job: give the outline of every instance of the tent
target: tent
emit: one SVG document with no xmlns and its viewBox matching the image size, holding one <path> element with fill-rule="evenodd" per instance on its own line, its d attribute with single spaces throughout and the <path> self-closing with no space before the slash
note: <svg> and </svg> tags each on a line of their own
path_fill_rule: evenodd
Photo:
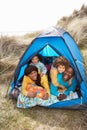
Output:
<svg viewBox="0 0 87 130">
<path fill-rule="evenodd" d="M 58 102 L 53 104 L 47 107 L 52 108 L 86 108 L 87 106 L 87 81 L 84 66 L 84 62 L 82 56 L 78 47 L 76 43 L 69 33 L 64 30 L 60 28 L 54 27 L 51 28 L 45 31 L 33 40 L 31 44 L 27 49 L 21 58 L 17 67 L 14 75 L 14 79 L 11 84 L 11 92 L 15 87 L 16 85 L 20 80 L 23 77 L 25 68 L 26 68 L 29 61 L 33 56 L 37 54 L 37 53 L 42 55 L 44 57 L 52 57 L 63 56 L 69 60 L 75 71 L 76 76 L 79 86 L 81 92 L 81 96 L 76 99 L 64 101 Z"/>
</svg>

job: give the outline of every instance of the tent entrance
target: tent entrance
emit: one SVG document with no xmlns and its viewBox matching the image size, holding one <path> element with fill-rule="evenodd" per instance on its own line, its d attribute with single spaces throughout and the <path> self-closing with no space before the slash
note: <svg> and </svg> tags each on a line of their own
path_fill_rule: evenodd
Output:
<svg viewBox="0 0 87 130">
<path fill-rule="evenodd" d="M 47 69 L 47 73 L 49 81 L 50 81 L 50 75 L 49 77 L 50 73 L 50 70 L 53 63 L 55 59 L 56 58 L 61 55 L 57 54 L 59 53 L 57 52 L 48 44 L 38 53 L 43 57 L 43 62 L 45 65 Z"/>
<path fill-rule="evenodd" d="M 56 56 L 56 57 L 60 55 L 52 48 L 52 47 L 47 44 L 39 53 L 40 54 L 43 56 L 52 57 L 52 56 Z"/>
<path fill-rule="evenodd" d="M 50 76 L 50 70 L 53 63 L 56 58 L 61 55 L 60 53 L 56 52 L 57 51 L 53 49 L 50 45 L 46 45 L 39 53 L 40 54 L 43 56 L 43 62 L 47 68 L 48 71 L 47 72 L 49 83 L 51 81 Z M 77 93 L 78 97 L 81 97 L 82 96 L 81 91 L 79 86 L 79 84 L 76 88 L 75 92 Z"/>
<path fill-rule="evenodd" d="M 47 68 L 47 72 L 49 84 L 51 82 L 50 75 L 50 70 L 53 63 L 56 58 L 61 55 L 61 53 L 55 50 L 56 49 L 52 47 L 48 44 L 44 46 L 41 50 L 37 51 L 38 52 L 34 55 L 39 54 L 42 56 L 42 62 L 44 63 Z M 78 95 L 78 97 L 79 97 L 83 96 L 81 94 L 80 87 L 77 87 L 76 91 Z M 19 77 L 19 82 L 22 83 L 23 78 L 24 74 L 20 79 Z M 29 59 L 29 60 L 26 64 L 26 66 L 27 64 L 28 66 L 31 61 L 31 59 Z M 26 68 L 26 67 L 25 66 L 25 68 Z M 23 70 L 23 72 L 24 72 L 24 71 Z"/>
</svg>

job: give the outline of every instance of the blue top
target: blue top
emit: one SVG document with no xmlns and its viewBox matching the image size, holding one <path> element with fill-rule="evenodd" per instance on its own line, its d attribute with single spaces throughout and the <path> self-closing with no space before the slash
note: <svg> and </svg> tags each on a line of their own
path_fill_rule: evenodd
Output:
<svg viewBox="0 0 87 130">
<path fill-rule="evenodd" d="M 75 77 L 72 79 L 72 83 L 69 87 L 68 81 L 65 82 L 62 77 L 64 75 L 62 74 L 58 74 L 57 77 L 57 79 L 59 83 L 60 84 L 66 87 L 68 89 L 62 93 L 66 94 L 64 95 L 69 95 L 70 93 L 70 91 L 75 91 L 77 85 L 77 81 Z M 58 91 L 58 87 L 54 86 L 51 82 L 50 86 L 50 90 L 51 94 L 55 95 L 56 96 L 57 96 L 61 93 L 59 92 Z"/>
</svg>

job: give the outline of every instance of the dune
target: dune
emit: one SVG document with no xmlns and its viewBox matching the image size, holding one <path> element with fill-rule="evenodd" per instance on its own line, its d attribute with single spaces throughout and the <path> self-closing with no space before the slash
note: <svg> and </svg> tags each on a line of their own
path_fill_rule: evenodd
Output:
<svg viewBox="0 0 87 130">
<path fill-rule="evenodd" d="M 31 41 L 42 31 L 38 31 L 30 34 L 26 34 L 22 36 L 1 36 L 0 39 L 0 130 L 39 130 L 37 129 L 44 130 L 73 130 L 77 129 L 82 130 L 86 130 L 87 128 L 87 112 L 86 110 L 78 111 L 69 110 L 49 109 L 43 108 L 38 106 L 33 108 L 24 110 L 25 109 L 18 109 L 16 106 L 16 101 L 13 101 L 11 98 L 10 100 L 8 95 L 9 87 L 9 86 L 12 80 L 14 74 L 15 68 L 16 68 L 19 61 L 24 52 L 31 43 Z M 64 28 L 66 30 L 73 36 L 77 43 L 82 53 L 84 59 L 86 72 L 87 74 L 87 7 L 83 5 L 79 11 L 77 11 L 75 10 L 71 16 L 67 17 L 65 16 L 61 19 L 60 19 L 56 25 L 57 26 Z M 72 116 L 73 114 L 73 118 Z"/>
</svg>

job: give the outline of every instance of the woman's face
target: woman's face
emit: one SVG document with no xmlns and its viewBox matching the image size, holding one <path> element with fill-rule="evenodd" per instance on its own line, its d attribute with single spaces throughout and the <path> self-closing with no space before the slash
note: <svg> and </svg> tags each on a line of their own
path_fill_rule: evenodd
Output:
<svg viewBox="0 0 87 130">
<path fill-rule="evenodd" d="M 57 69 L 59 73 L 63 73 L 65 70 L 65 66 L 63 65 L 59 65 Z"/>
<path fill-rule="evenodd" d="M 29 76 L 31 80 L 36 81 L 37 79 L 37 73 L 38 75 L 37 71 L 32 71 L 29 75 L 28 73 L 28 78 Z"/>
</svg>

